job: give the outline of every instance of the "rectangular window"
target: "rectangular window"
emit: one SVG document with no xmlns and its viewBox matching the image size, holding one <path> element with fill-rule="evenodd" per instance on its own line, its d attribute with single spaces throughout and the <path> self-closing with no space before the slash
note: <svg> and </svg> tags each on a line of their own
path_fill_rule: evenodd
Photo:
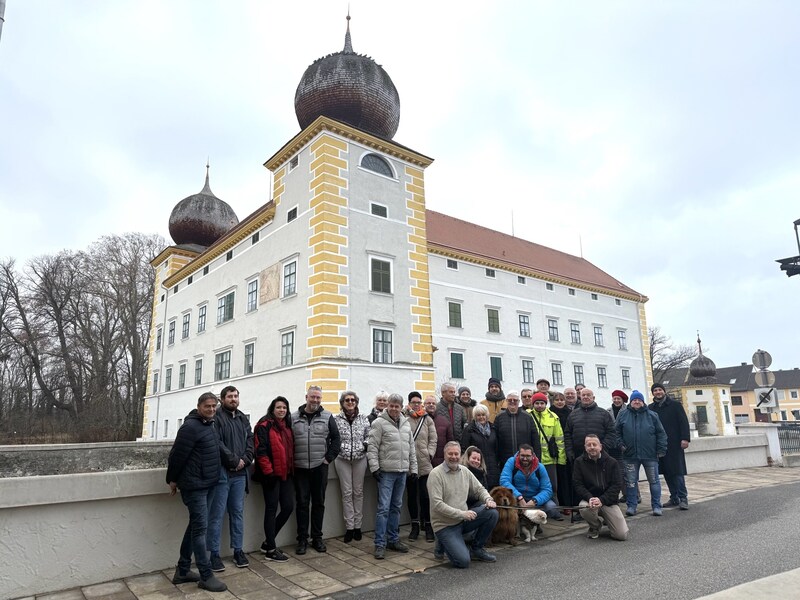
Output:
<svg viewBox="0 0 800 600">
<path fill-rule="evenodd" d="M 731 401 L 732 405 L 737 406 L 741 406 L 743 405 L 743 401 L 742 396 L 731 396 Z"/>
<path fill-rule="evenodd" d="M 160 350 L 162 345 L 162 328 L 158 328 L 157 330 L 156 341 L 156 351 Z"/>
<path fill-rule="evenodd" d="M 282 334 L 281 337 L 281 366 L 289 366 L 293 364 L 294 338 L 294 331 L 290 331 Z"/>
<path fill-rule="evenodd" d="M 496 378 L 501 381 L 503 380 L 502 367 L 502 357 L 492 356 L 490 359 L 490 373 L 491 377 Z"/>
<path fill-rule="evenodd" d="M 296 293 L 296 273 L 297 265 L 296 261 L 293 261 L 284 265 L 283 272 L 283 296 L 285 297 L 290 296 Z"/>
<path fill-rule="evenodd" d="M 621 300 L 619 299 L 615 299 L 615 302 L 617 306 L 621 306 Z"/>
<path fill-rule="evenodd" d="M 376 203 L 371 203 L 371 214 L 377 216 L 384 218 L 388 218 L 388 211 L 387 207 Z"/>
<path fill-rule="evenodd" d="M 701 406 L 697 405 L 696 408 L 696 413 L 697 423 L 708 423 L 707 409 L 706 406 Z"/>
<path fill-rule="evenodd" d="M 464 379 L 464 366 L 463 353 L 452 352 L 450 353 L 451 373 L 451 379 Z"/>
<path fill-rule="evenodd" d="M 792 390 L 790 393 L 790 395 L 792 399 L 797 399 L 798 397 L 798 391 L 796 390 Z"/>
<path fill-rule="evenodd" d="M 159 389 L 159 373 L 157 372 L 153 374 L 152 391 L 153 394 L 158 393 Z"/>
<path fill-rule="evenodd" d="M 570 325 L 571 342 L 574 344 L 581 344 L 581 340 L 580 323 L 571 322 Z"/>
<path fill-rule="evenodd" d="M 729 405 L 727 404 L 723 404 L 725 423 L 729 423 L 731 422 Z M 785 416 L 783 420 L 786 420 Z"/>
<path fill-rule="evenodd" d="M 191 285 L 193 282 L 193 276 L 189 276 L 188 280 L 187 281 L 187 285 Z"/>
<path fill-rule="evenodd" d="M 248 282 L 247 289 L 247 305 L 246 309 L 248 313 L 256 310 L 258 303 L 258 278 Z"/>
<path fill-rule="evenodd" d="M 392 331 L 380 329 L 373 329 L 373 362 L 375 363 L 392 364 Z"/>
<path fill-rule="evenodd" d="M 518 276 L 517 279 L 518 284 L 525 285 L 526 283 L 526 278 L 523 276 Z"/>
<path fill-rule="evenodd" d="M 164 420 L 163 437 L 168 437 L 169 425 L 169 420 L 167 419 Z"/>
<path fill-rule="evenodd" d="M 533 361 L 522 359 L 522 367 L 523 383 L 534 383 L 534 374 Z"/>
<path fill-rule="evenodd" d="M 190 321 L 190 313 L 183 314 L 182 325 L 182 339 L 186 339 L 189 337 Z"/>
<path fill-rule="evenodd" d="M 630 374 L 630 370 L 622 367 L 621 371 L 622 381 L 622 385 L 623 389 L 630 389 L 631 387 Z"/>
<path fill-rule="evenodd" d="M 215 381 L 227 379 L 230 377 L 230 367 L 231 351 L 226 351 L 215 355 Z"/>
<path fill-rule="evenodd" d="M 595 325 L 593 328 L 594 332 L 594 345 L 598 347 L 604 346 L 603 331 L 602 326 Z"/>
<path fill-rule="evenodd" d="M 202 379 L 203 363 L 202 359 L 196 359 L 195 364 L 194 385 L 199 385 L 202 383 Z"/>
<path fill-rule="evenodd" d="M 233 250 L 229 250 L 226 254 L 226 262 L 232 260 L 233 256 Z"/>
<path fill-rule="evenodd" d="M 499 313 L 499 309 L 487 308 L 488 331 L 494 333 L 500 333 Z"/>
<path fill-rule="evenodd" d="M 485 273 L 486 277 L 495 278 L 496 274 L 495 269 L 489 268 L 485 268 Z"/>
<path fill-rule="evenodd" d="M 552 385 L 563 385 L 563 381 L 562 366 L 560 363 L 551 363 Z"/>
<path fill-rule="evenodd" d="M 519 335 L 522 337 L 530 337 L 530 322 L 529 315 L 519 314 Z"/>
<path fill-rule="evenodd" d="M 458 269 L 458 262 L 455 260 L 451 259 L 447 259 L 446 263 L 446 267 L 449 269 L 456 270 Z"/>
<path fill-rule="evenodd" d="M 570 288 L 569 287 L 568 292 L 570 296 L 574 296 L 576 295 L 576 291 L 574 288 Z"/>
<path fill-rule="evenodd" d="M 182 390 L 185 386 L 186 374 L 186 365 L 187 364 L 183 363 L 179 365 L 179 377 L 178 388 Z"/>
<path fill-rule="evenodd" d="M 200 333 L 205 331 L 206 325 L 206 319 L 207 305 L 202 305 L 204 306 L 199 307 L 198 315 L 198 319 L 197 332 Z"/>
<path fill-rule="evenodd" d="M 169 323 L 168 328 L 168 345 L 170 345 L 174 344 L 175 338 L 176 323 L 174 320 Z"/>
<path fill-rule="evenodd" d="M 374 292 L 387 293 L 391 293 L 391 262 L 375 258 L 371 258 L 370 264 L 371 272 L 371 290 Z"/>
<path fill-rule="evenodd" d="M 297 211 L 298 213 L 297 207 L 293 208 L 287 212 L 287 223 L 292 221 L 296 219 L 297 217 Z"/>
<path fill-rule="evenodd" d="M 598 301 L 598 295 L 596 293 L 592 293 L 591 295 L 591 299 L 596 301 L 597 299 Z"/>
<path fill-rule="evenodd" d="M 203 270 L 203 276 L 208 275 L 209 271 L 209 266 L 205 266 Z"/>
<path fill-rule="evenodd" d="M 546 283 L 546 290 L 549 291 L 554 291 L 554 285 L 551 283 Z"/>
<path fill-rule="evenodd" d="M 232 320 L 234 315 L 234 304 L 235 292 L 231 292 L 226 295 L 218 299 L 217 325 Z"/>
<path fill-rule="evenodd" d="M 558 321 L 555 319 L 548 319 L 548 337 L 550 341 L 559 341 Z"/>
<path fill-rule="evenodd" d="M 620 329 L 618 330 L 618 334 L 619 350 L 627 350 L 627 339 L 626 330 Z"/>
<path fill-rule="evenodd" d="M 584 370 L 582 365 L 574 365 L 574 375 L 575 385 L 581 384 L 585 385 L 584 376 Z"/>
<path fill-rule="evenodd" d="M 298 166 L 299 158 L 296 154 L 296 156 L 292 157 L 289 162 L 289 172 L 290 172 L 295 169 Z"/>
<path fill-rule="evenodd" d="M 450 327 L 462 328 L 462 323 L 461 304 L 457 302 L 448 302 L 448 321 Z"/>
<path fill-rule="evenodd" d="M 254 370 L 254 343 L 247 343 L 244 348 L 244 375 L 252 374 Z"/>
<path fill-rule="evenodd" d="M 607 378 L 606 367 L 597 367 L 598 387 L 603 388 L 608 388 Z"/>
<path fill-rule="evenodd" d="M 166 368 L 165 373 L 165 392 L 167 392 L 171 391 L 172 385 L 172 368 Z"/>
<path fill-rule="evenodd" d="M 260 238 L 260 232 L 258 231 L 251 236 L 251 245 L 254 245 L 259 242 Z"/>
<path fill-rule="evenodd" d="M 698 389 L 699 390 L 695 390 L 695 395 L 701 396 L 703 395 L 703 391 Z"/>
</svg>

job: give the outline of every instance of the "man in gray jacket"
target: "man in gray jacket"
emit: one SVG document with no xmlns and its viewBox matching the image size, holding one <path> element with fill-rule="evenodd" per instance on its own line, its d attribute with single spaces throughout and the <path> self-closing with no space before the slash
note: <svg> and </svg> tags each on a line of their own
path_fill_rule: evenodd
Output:
<svg viewBox="0 0 800 600">
<path fill-rule="evenodd" d="M 322 389 L 318 386 L 309 386 L 305 398 L 307 402 L 291 415 L 295 446 L 294 451 L 294 478 L 296 497 L 297 541 L 296 554 L 301 555 L 307 553 L 310 515 L 312 546 L 317 552 L 326 552 L 322 529 L 325 509 L 324 503 L 328 477 L 328 466 L 339 453 L 341 440 L 333 414 L 321 407 Z"/>
<path fill-rule="evenodd" d="M 375 526 L 375 559 L 384 559 L 386 548 L 403 553 L 408 552 L 408 547 L 399 540 L 399 520 L 406 480 L 407 476 L 412 479 L 418 476 L 415 442 L 409 420 L 402 413 L 403 397 L 398 394 L 390 394 L 388 402 L 388 406 L 373 422 L 368 441 L 367 454 L 370 470 L 377 481 L 378 499 Z"/>
</svg>

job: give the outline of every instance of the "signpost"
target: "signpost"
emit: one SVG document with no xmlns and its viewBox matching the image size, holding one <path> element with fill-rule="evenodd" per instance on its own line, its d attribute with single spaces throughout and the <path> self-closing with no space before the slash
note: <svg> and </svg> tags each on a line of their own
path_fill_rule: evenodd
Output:
<svg viewBox="0 0 800 600">
<path fill-rule="evenodd" d="M 754 390 L 757 402 L 756 409 L 767 409 L 767 412 L 776 412 L 778 407 L 777 393 L 774 388 L 775 380 L 775 374 L 767 369 L 772 364 L 772 358 L 769 352 L 759 349 L 753 354 L 752 359 L 753 365 L 759 369 L 754 375 L 755 384 L 759 387 Z"/>
</svg>

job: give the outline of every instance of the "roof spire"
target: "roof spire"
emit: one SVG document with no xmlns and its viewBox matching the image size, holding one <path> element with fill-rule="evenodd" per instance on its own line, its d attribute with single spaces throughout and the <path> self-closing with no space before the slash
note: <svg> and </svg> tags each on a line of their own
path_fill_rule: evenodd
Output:
<svg viewBox="0 0 800 600">
<path fill-rule="evenodd" d="M 348 5 L 348 10 L 346 18 L 347 22 L 347 26 L 344 46 L 343 53 L 350 54 L 354 53 L 351 41 L 350 27 L 349 26 L 351 18 L 349 12 L 349 2 Z"/>
<path fill-rule="evenodd" d="M 210 161 L 208 156 L 207 159 L 206 170 L 205 183 L 203 188 L 200 193 L 206 193 L 213 196 L 213 193 L 210 188 L 209 179 Z"/>
<path fill-rule="evenodd" d="M 697 340 L 699 355 L 703 355 L 701 343 L 701 340 L 699 334 L 699 330 L 697 330 Z"/>
</svg>

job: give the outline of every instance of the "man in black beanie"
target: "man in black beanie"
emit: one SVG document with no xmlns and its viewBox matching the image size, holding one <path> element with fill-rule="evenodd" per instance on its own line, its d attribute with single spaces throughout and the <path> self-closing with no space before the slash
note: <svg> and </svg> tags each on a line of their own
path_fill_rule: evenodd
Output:
<svg viewBox="0 0 800 600">
<path fill-rule="evenodd" d="M 670 499 L 667 506 L 678 507 L 682 510 L 689 510 L 688 495 L 685 483 L 686 467 L 684 452 L 690 442 L 690 432 L 688 419 L 682 404 L 678 401 L 671 399 L 667 394 L 664 387 L 661 383 L 654 383 L 651 388 L 654 402 L 650 404 L 648 408 L 658 414 L 667 436 L 667 453 L 659 459 L 659 472 L 663 475 L 669 489 Z"/>
<path fill-rule="evenodd" d="M 488 389 L 485 395 L 485 399 L 481 403 L 489 409 L 488 420 L 493 423 L 497 415 L 506 409 L 505 393 L 503 393 L 500 380 L 494 377 L 490 377 L 488 384 Z"/>
</svg>

